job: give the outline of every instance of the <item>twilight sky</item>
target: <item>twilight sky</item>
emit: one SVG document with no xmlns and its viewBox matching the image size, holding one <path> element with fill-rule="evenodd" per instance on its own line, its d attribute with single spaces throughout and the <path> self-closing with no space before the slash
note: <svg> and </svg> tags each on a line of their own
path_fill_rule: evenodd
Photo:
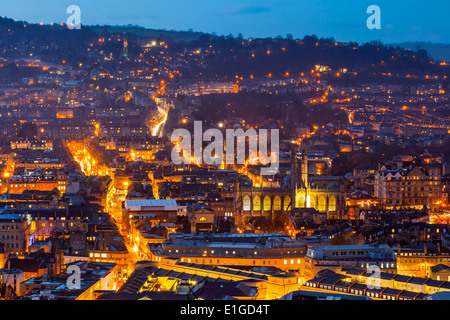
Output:
<svg viewBox="0 0 450 320">
<path fill-rule="evenodd" d="M 81 7 L 81 23 L 85 25 L 99 24 L 122 25 L 133 24 L 155 29 L 182 30 L 194 29 L 194 31 L 215 32 L 219 35 L 232 33 L 234 35 L 241 33 L 246 37 L 274 37 L 278 35 L 285 36 L 290 33 L 298 39 L 307 34 L 315 34 L 320 37 L 334 36 L 338 41 L 355 41 L 359 43 L 372 40 L 380 40 L 386 43 L 393 43 L 411 41 L 425 41 L 450 43 L 450 1 L 442 0 L 421 1 L 417 0 L 276 0 L 95 0 L 0 0 L 0 16 L 36 23 L 65 22 L 69 16 L 66 12 L 68 6 L 73 4 Z M 370 15 L 365 12 L 370 5 L 378 5 L 381 9 L 381 30 L 369 30 L 366 26 L 366 21 Z"/>
</svg>

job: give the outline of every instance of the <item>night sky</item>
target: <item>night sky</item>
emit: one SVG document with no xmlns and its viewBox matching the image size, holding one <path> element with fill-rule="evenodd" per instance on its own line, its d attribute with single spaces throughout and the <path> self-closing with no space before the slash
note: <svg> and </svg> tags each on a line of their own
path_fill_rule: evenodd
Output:
<svg viewBox="0 0 450 320">
<path fill-rule="evenodd" d="M 75 4 L 81 8 L 81 23 L 87 25 L 107 24 L 114 25 L 138 25 L 155 29 L 200 31 L 222 35 L 242 33 L 244 37 L 273 37 L 291 34 L 298 39 L 307 34 L 315 34 L 320 37 L 334 37 L 339 41 L 355 41 L 359 43 L 378 39 L 386 43 L 394 43 L 410 41 L 424 41 L 450 43 L 450 2 L 441 0 L 418 1 L 414 0 L 274 0 L 96 0 L 0 0 L 0 16 L 36 23 L 66 22 L 69 15 L 65 9 L 70 5 Z M 382 30 L 368 30 L 365 22 L 369 16 L 366 11 L 370 5 L 378 5 L 381 9 Z"/>
</svg>

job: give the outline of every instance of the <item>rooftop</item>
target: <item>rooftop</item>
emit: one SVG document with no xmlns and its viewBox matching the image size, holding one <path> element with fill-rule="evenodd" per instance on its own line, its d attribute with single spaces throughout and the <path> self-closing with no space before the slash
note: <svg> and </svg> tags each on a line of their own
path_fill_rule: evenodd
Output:
<svg viewBox="0 0 450 320">
<path fill-rule="evenodd" d="M 126 209 L 135 210 L 141 210 L 142 207 L 159 207 L 176 206 L 178 205 L 176 200 L 170 199 L 139 199 L 137 200 L 126 200 L 125 203 L 125 207 Z"/>
</svg>

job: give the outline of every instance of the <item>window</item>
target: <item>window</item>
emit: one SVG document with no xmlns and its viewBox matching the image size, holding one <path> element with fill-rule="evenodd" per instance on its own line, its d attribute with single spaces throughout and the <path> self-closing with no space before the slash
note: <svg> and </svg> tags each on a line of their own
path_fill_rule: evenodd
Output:
<svg viewBox="0 0 450 320">
<path fill-rule="evenodd" d="M 271 209 L 271 200 L 269 196 L 268 195 L 264 197 L 263 204 L 263 210 L 266 211 L 270 211 Z"/>
<path fill-rule="evenodd" d="M 276 195 L 273 201 L 273 207 L 274 211 L 281 211 L 281 200 L 280 196 Z"/>
<path fill-rule="evenodd" d="M 290 207 L 291 201 L 291 197 L 289 196 L 285 196 L 284 198 L 283 209 L 284 211 L 288 211 L 288 210 Z"/>
<path fill-rule="evenodd" d="M 253 210 L 256 211 L 261 211 L 261 198 L 259 196 L 255 196 L 253 199 Z"/>
<path fill-rule="evenodd" d="M 325 196 L 321 195 L 319 198 L 318 203 L 318 211 L 321 212 L 325 212 L 326 210 L 326 200 Z"/>
<path fill-rule="evenodd" d="M 333 212 L 336 211 L 336 198 L 333 196 L 332 195 L 329 199 L 329 211 Z"/>
<path fill-rule="evenodd" d="M 243 200 L 243 210 L 246 211 L 251 211 L 251 200 L 249 196 L 247 195 L 246 195 Z"/>
</svg>

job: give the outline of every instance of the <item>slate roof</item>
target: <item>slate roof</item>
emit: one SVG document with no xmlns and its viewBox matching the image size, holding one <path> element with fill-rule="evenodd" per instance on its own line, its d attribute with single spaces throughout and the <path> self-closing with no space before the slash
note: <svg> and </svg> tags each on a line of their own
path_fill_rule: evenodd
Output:
<svg viewBox="0 0 450 320">
<path fill-rule="evenodd" d="M 5 267 L 9 266 L 9 269 L 18 269 L 23 271 L 24 272 L 29 272 L 38 273 L 40 269 L 44 269 L 45 268 L 45 264 L 41 261 L 36 259 L 27 259 L 9 258 L 7 264 L 6 262 Z"/>
</svg>

